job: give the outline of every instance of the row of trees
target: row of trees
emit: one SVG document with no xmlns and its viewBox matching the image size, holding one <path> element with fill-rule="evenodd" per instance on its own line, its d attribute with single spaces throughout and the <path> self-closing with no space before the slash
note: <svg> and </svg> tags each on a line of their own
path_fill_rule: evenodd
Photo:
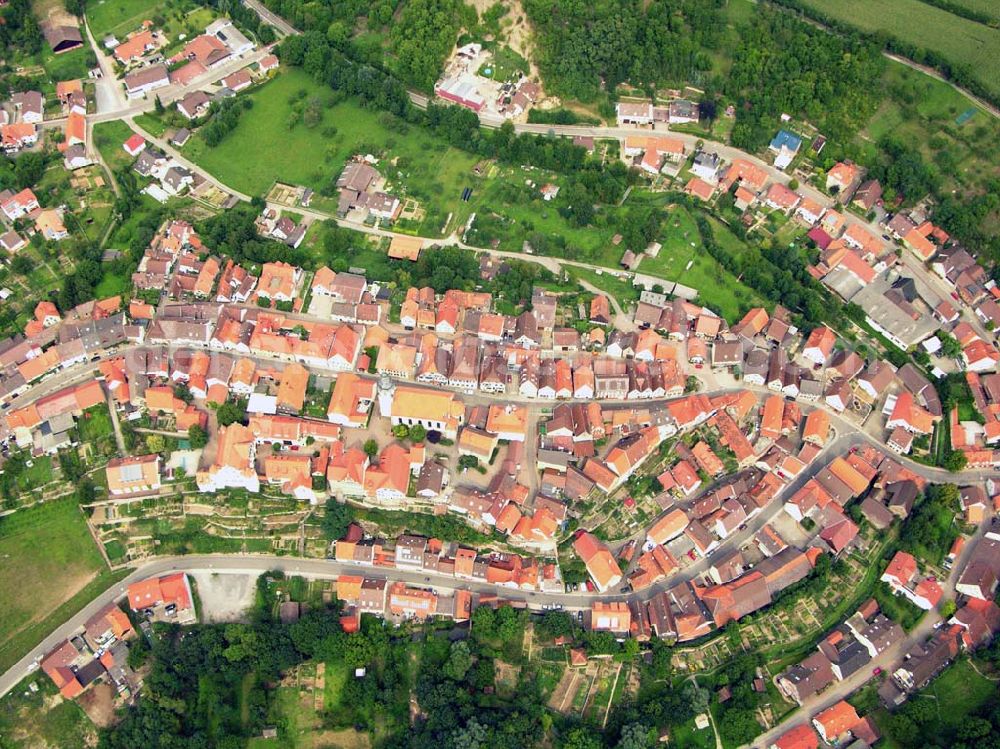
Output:
<svg viewBox="0 0 1000 749">
<path fill-rule="evenodd" d="M 202 136 L 209 147 L 214 147 L 218 145 L 236 128 L 243 113 L 253 107 L 253 99 L 249 97 L 241 97 L 227 100 L 211 105 L 210 122 L 200 129 Z"/>
</svg>

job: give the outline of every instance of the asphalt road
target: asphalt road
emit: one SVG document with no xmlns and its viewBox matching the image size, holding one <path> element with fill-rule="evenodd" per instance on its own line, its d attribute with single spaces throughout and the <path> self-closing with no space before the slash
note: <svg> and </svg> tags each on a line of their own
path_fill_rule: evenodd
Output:
<svg viewBox="0 0 1000 749">
<path fill-rule="evenodd" d="M 570 610 L 588 608 L 592 602 L 599 600 L 621 600 L 626 596 L 583 593 L 548 593 L 499 588 L 492 584 L 421 571 L 408 571 L 404 569 L 381 570 L 374 567 L 341 563 L 334 560 L 305 559 L 271 556 L 208 555 L 157 558 L 143 564 L 123 580 L 99 595 L 65 623 L 58 627 L 11 668 L 0 677 L 0 698 L 32 670 L 44 655 L 75 632 L 103 606 L 124 597 L 127 586 L 134 582 L 177 570 L 258 575 L 269 570 L 280 569 L 288 574 L 319 579 L 333 579 L 342 574 L 352 574 L 434 587 L 440 590 L 463 589 L 479 593 L 500 594 L 507 600 L 523 601 L 533 608 L 539 609 L 547 605 L 559 604 Z"/>
</svg>

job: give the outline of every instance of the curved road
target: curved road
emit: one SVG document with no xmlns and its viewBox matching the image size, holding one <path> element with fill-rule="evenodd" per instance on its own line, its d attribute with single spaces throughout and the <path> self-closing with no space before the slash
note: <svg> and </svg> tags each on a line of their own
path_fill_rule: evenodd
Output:
<svg viewBox="0 0 1000 749">
<path fill-rule="evenodd" d="M 341 574 L 359 574 L 416 584 L 438 583 L 441 588 L 462 588 L 476 592 L 501 593 L 511 600 L 520 600 L 535 608 L 556 604 L 572 609 L 582 609 L 599 600 L 622 600 L 629 597 L 649 598 L 665 588 L 703 574 L 720 552 L 742 545 L 782 508 L 777 499 L 766 513 L 761 513 L 741 531 L 729 537 L 711 557 L 701 559 L 670 578 L 635 594 L 553 593 L 499 589 L 491 584 L 420 571 L 384 570 L 327 560 L 261 556 L 201 556 L 156 558 L 143 564 L 122 581 L 105 591 L 46 637 L 21 660 L 0 677 L 0 696 L 4 695 L 24 677 L 48 651 L 79 628 L 94 613 L 109 602 L 120 599 L 129 583 L 178 569 L 235 574 L 259 574 L 273 568 L 308 577 L 332 579 Z M 834 413 L 832 419 L 840 437 L 831 442 L 801 475 L 783 489 L 782 495 L 792 494 L 828 462 L 829 457 L 866 442 L 882 446 L 878 441 Z M 755 741 L 754 746 L 765 746 L 789 726 L 807 719 L 805 715 L 828 706 L 860 686 L 848 680 L 794 712 L 790 717 Z M 560 126 L 520 124 L 514 127 L 520 132 L 565 135 L 589 135 L 602 138 L 622 138 L 642 131 L 635 128 Z M 145 100 L 131 104 L 123 103 L 87 119 L 94 122 L 125 118 L 130 126 L 185 164 L 189 164 L 162 141 L 136 127 L 131 117 L 153 108 L 153 101 Z M 206 85 L 260 58 L 265 52 L 261 51 L 211 72 L 187 87 L 174 87 L 161 93 L 165 104 L 180 98 L 194 87 Z M 997 471 L 965 471 L 957 475 L 906 460 L 907 466 L 929 480 L 978 480 L 997 476 Z M 67 370 L 52 376 L 32 389 L 34 398 L 91 375 L 92 363 L 86 363 L 81 371 Z M 746 158 L 767 171 L 772 180 L 787 183 L 791 178 L 771 165 L 730 146 L 715 143 L 714 147 L 724 159 Z M 908 645 L 928 635 L 938 616 L 929 615 L 904 643 L 882 655 L 872 663 L 890 665 Z M 297 33 L 295 29 L 254 0 L 243 0 L 284 35 Z M 556 271 L 563 264 L 605 270 L 602 266 L 512 253 L 496 253 L 538 262 Z M 799 191 L 827 206 L 833 201 L 806 184 Z M 845 212 L 849 223 L 858 223 L 878 233 L 878 228 Z M 671 133 L 692 148 L 698 136 Z M 477 250 L 452 236 L 444 242 Z M 212 179 L 217 185 L 247 201 L 247 197 Z M 321 219 L 334 218 L 320 212 L 306 211 Z M 415 104 L 426 104 L 426 97 L 415 96 Z M 339 222 L 355 229 L 361 228 L 349 222 Z M 386 237 L 394 233 L 371 230 Z M 967 544 L 965 553 L 970 553 L 973 544 Z M 956 564 L 951 577 L 962 567 Z M 623 315 L 616 304 L 616 316 Z"/>
</svg>

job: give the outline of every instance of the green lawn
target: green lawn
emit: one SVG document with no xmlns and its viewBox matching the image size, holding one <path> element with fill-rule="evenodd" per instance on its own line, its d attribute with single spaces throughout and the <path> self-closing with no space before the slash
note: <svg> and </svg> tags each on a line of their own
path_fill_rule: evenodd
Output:
<svg viewBox="0 0 1000 749">
<path fill-rule="evenodd" d="M 330 661 L 325 664 L 324 679 L 324 705 L 327 710 L 335 710 L 341 705 L 343 688 L 348 679 L 354 677 L 347 665 L 342 661 Z"/>
<path fill-rule="evenodd" d="M 620 305 L 625 305 L 629 302 L 634 302 L 638 300 L 641 290 L 629 282 L 613 276 L 610 272 L 598 273 L 593 270 L 571 266 L 564 266 L 571 277 L 581 279 L 590 283 L 618 301 Z"/>
<path fill-rule="evenodd" d="M 460 199 L 462 188 L 471 184 L 471 169 L 477 160 L 473 155 L 453 148 L 427 132 L 400 121 L 390 115 L 362 108 L 352 100 L 330 105 L 335 92 L 318 84 L 300 69 L 282 73 L 252 93 L 253 108 L 243 114 L 237 127 L 216 148 L 209 147 L 198 134 L 183 149 L 186 156 L 237 190 L 253 195 L 264 194 L 276 180 L 304 185 L 319 190 L 336 179 L 348 158 L 357 153 L 372 153 L 383 157 L 377 168 L 390 180 L 390 191 L 411 196 L 421 202 L 428 214 L 422 225 L 409 227 L 429 237 L 438 234 L 448 214 L 469 209 Z M 292 114 L 295 99 L 308 100 L 315 98 L 323 102 L 322 121 L 312 129 Z"/>
<path fill-rule="evenodd" d="M 835 18 L 869 32 L 884 32 L 916 46 L 937 52 L 956 64 L 967 66 L 974 72 L 979 81 L 995 94 L 1000 94 L 1000 29 L 988 27 L 918 0 L 884 0 L 878 4 L 867 0 L 804 0 L 805 4 Z"/>
<path fill-rule="evenodd" d="M 53 53 L 48 46 L 44 44 L 44 49 L 42 53 L 40 62 L 53 82 L 75 79 L 87 79 L 90 67 L 88 63 L 90 51 L 87 46 L 57 55 Z"/>
<path fill-rule="evenodd" d="M 214 17 L 214 13 L 191 0 L 171 0 L 167 3 L 160 0 L 95 0 L 87 4 L 86 15 L 95 38 L 99 44 L 105 35 L 114 34 L 122 42 L 130 32 L 137 30 L 144 20 L 154 20 L 164 32 L 168 40 L 167 50 L 171 50 L 184 42 L 178 38 L 183 34 L 189 39 L 201 32 Z"/>
<path fill-rule="evenodd" d="M 158 116 L 154 113 L 144 113 L 135 117 L 135 121 L 137 125 L 147 132 L 158 138 L 163 137 L 167 130 L 168 126 L 162 117 Z"/>
<path fill-rule="evenodd" d="M 526 74 L 529 70 L 529 65 L 523 57 L 513 50 L 506 46 L 501 46 L 495 50 L 491 59 L 480 67 L 478 74 L 484 77 L 500 81 L 516 80 L 522 74 Z"/>
<path fill-rule="evenodd" d="M 671 727 L 669 746 L 679 749 L 715 749 L 715 737 L 711 726 L 705 729 L 699 730 L 695 725 L 694 718 L 678 726 Z"/>
<path fill-rule="evenodd" d="M 941 729 L 950 732 L 962 726 L 968 716 L 976 712 L 994 697 L 997 685 L 977 672 L 966 658 L 961 658 L 931 682 L 929 686 L 910 699 L 910 703 L 923 700 L 933 700 L 936 710 L 937 720 L 926 726 L 927 731 L 937 734 Z M 893 734 L 891 717 L 883 708 L 873 714 L 884 736 L 886 746 L 917 749 L 926 745 L 922 737 L 913 743 L 905 742 Z M 904 716 L 911 707 L 909 703 L 900 710 Z"/>
<path fill-rule="evenodd" d="M 996 684 L 983 676 L 974 669 L 969 660 L 960 660 L 950 667 L 931 683 L 925 691 L 935 696 L 938 702 L 941 724 L 954 728 L 962 724 L 966 715 L 976 710 L 994 695 L 996 688 Z"/>
<path fill-rule="evenodd" d="M 139 26 L 143 20 L 151 19 L 161 3 L 157 0 L 99 0 L 88 3 L 86 12 L 87 20 L 95 37 L 99 41 L 109 33 L 121 34 L 121 41 L 125 34 Z"/>
<path fill-rule="evenodd" d="M 38 632 L 36 639 L 20 637 L 32 625 L 39 623 L 88 585 L 104 568 L 101 557 L 87 529 L 83 515 L 72 500 L 60 500 L 29 508 L 0 519 L 0 559 L 4 560 L 0 574 L 0 598 L 4 603 L 0 608 L 0 671 L 5 670 L 48 631 Z"/>
<path fill-rule="evenodd" d="M 750 307 L 761 303 L 759 297 L 720 266 L 705 250 L 695 220 L 687 209 L 678 206 L 670 209 L 660 236 L 661 250 L 656 258 L 645 257 L 639 266 L 639 270 L 698 290 L 700 301 L 729 320 L 736 320 Z M 714 234 L 718 243 L 735 254 L 747 251 L 746 246 L 719 222 L 713 221 Z"/>
<path fill-rule="evenodd" d="M 94 124 L 94 142 L 108 166 L 114 171 L 131 165 L 134 160 L 123 148 L 123 143 L 135 133 L 125 122 L 118 120 Z"/>
<path fill-rule="evenodd" d="M 112 436 L 114 432 L 110 414 L 106 405 L 98 405 L 82 414 L 77 423 L 81 441 L 85 443 Z"/>
<path fill-rule="evenodd" d="M 1000 176 L 1000 123 L 986 111 L 974 105 L 951 86 L 891 61 L 887 65 L 883 80 L 890 93 L 854 143 L 871 157 L 875 152 L 875 141 L 886 135 L 893 135 L 908 143 L 916 144 L 925 159 L 936 166 L 941 175 L 943 192 L 956 190 L 964 194 L 977 194 L 990 189 L 990 181 Z"/>
<path fill-rule="evenodd" d="M 25 491 L 46 485 L 53 480 L 53 462 L 51 456 L 41 456 L 32 460 L 32 465 L 26 468 L 20 475 L 18 480 L 18 484 L 21 489 Z"/>
<path fill-rule="evenodd" d="M 125 294 L 129 287 L 130 281 L 126 277 L 107 272 L 95 289 L 95 296 L 100 299 L 112 296 Z"/>
</svg>

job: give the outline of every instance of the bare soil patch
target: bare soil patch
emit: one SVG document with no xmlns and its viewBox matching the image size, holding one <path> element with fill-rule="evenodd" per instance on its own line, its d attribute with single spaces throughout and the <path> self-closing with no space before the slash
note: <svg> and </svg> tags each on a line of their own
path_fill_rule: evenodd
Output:
<svg viewBox="0 0 1000 749">
<path fill-rule="evenodd" d="M 102 728 L 112 725 L 115 721 L 115 691 L 110 684 L 100 683 L 83 693 L 77 700 L 80 706 L 91 720 L 97 727 Z"/>
</svg>

